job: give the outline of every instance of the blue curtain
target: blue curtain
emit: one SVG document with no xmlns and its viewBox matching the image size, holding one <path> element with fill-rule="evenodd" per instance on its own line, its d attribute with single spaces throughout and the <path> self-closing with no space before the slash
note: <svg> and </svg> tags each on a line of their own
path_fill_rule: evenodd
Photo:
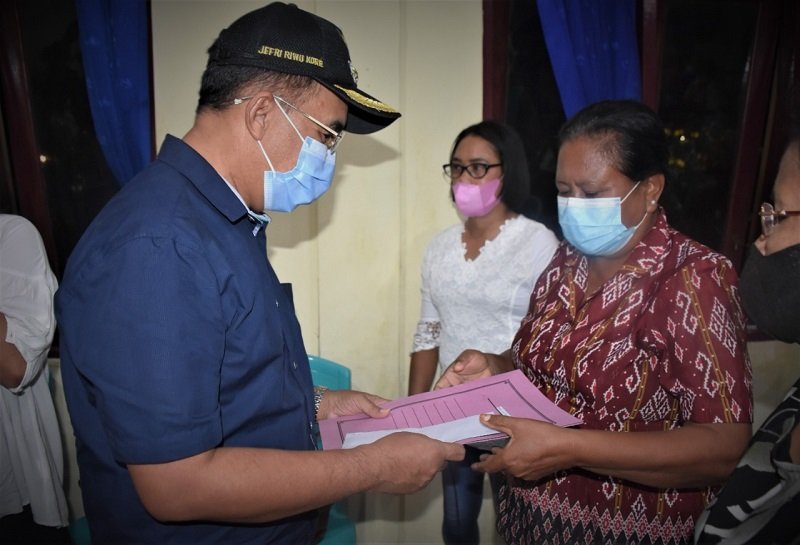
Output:
<svg viewBox="0 0 800 545">
<path fill-rule="evenodd" d="M 76 0 L 76 6 L 81 49 L 87 88 L 96 134 L 107 161 L 119 184 L 124 185 L 152 159 L 153 131 L 151 126 L 149 4 L 146 0 Z"/>
<path fill-rule="evenodd" d="M 603 99 L 641 99 L 640 71 L 636 37 L 636 11 L 635 0 L 536 0 L 546 44 L 567 119 L 585 106 Z"/>
</svg>

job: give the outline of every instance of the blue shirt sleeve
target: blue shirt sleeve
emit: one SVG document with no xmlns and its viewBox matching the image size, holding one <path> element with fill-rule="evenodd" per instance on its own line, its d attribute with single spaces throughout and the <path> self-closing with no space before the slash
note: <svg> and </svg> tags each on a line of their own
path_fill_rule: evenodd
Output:
<svg viewBox="0 0 800 545">
<path fill-rule="evenodd" d="M 115 459 L 123 463 L 150 463 L 166 461 L 200 453 L 219 444 L 222 437 L 219 398 L 221 363 L 223 359 L 225 328 L 220 306 L 219 289 L 213 270 L 200 251 L 167 238 L 139 237 L 126 242 L 85 270 L 88 277 L 82 280 L 94 292 L 83 308 L 83 320 L 76 326 L 85 330 L 79 337 L 95 339 L 94 346 L 83 348 L 81 371 L 88 384 L 109 439 Z"/>
</svg>

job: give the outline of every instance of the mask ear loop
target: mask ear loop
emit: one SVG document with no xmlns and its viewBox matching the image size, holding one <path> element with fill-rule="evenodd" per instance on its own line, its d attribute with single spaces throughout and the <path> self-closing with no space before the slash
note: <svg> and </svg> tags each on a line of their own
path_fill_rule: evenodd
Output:
<svg viewBox="0 0 800 545">
<path fill-rule="evenodd" d="M 274 101 L 288 122 L 292 127 L 302 142 L 306 141 L 290 118 L 280 103 L 280 100 L 278 100 L 278 97 L 273 96 Z"/>
<path fill-rule="evenodd" d="M 258 140 L 257 143 L 263 155 L 267 162 L 270 169 L 270 170 L 274 172 L 275 170 L 271 161 L 266 153 L 262 144 L 260 140 Z"/>
<path fill-rule="evenodd" d="M 284 109 L 281 105 L 277 97 L 273 95 L 273 99 L 276 105 L 279 109 L 287 121 L 291 126 L 298 136 L 303 143 L 304 139 L 301 134 Z M 262 144 L 260 140 L 256 141 L 263 155 L 266 160 L 271 171 L 275 171 L 274 167 L 271 161 L 266 153 Z"/>
<path fill-rule="evenodd" d="M 642 218 L 632 229 L 636 230 L 643 224 L 649 213 L 645 208 L 645 212 Z M 620 204 L 625 201 L 632 192 L 637 188 L 641 181 L 637 181 L 630 191 L 626 195 L 620 202 Z M 655 203 L 655 201 L 651 201 L 651 203 Z"/>
<path fill-rule="evenodd" d="M 625 197 L 621 199 L 620 204 L 622 204 L 638 186 L 641 182 L 642 181 L 637 181 L 633 187 L 629 191 L 625 196 Z"/>
</svg>

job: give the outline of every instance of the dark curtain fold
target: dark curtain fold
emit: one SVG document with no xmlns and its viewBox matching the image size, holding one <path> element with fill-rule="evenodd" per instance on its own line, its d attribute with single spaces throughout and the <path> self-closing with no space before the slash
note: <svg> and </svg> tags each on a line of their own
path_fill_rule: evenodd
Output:
<svg viewBox="0 0 800 545">
<path fill-rule="evenodd" d="M 536 0 L 545 40 L 558 86 L 565 114 L 569 118 L 584 106 L 605 99 L 641 99 L 640 69 L 636 35 L 636 9 L 635 0 Z"/>
<path fill-rule="evenodd" d="M 146 0 L 76 0 L 79 36 L 88 94 L 96 135 L 107 161 L 119 184 L 124 185 L 151 160 L 154 147 L 151 110 L 149 4 Z"/>
</svg>

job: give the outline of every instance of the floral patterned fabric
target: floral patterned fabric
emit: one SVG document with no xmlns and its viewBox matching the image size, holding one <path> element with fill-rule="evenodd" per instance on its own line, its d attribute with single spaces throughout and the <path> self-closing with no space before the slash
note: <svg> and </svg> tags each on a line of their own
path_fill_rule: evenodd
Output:
<svg viewBox="0 0 800 545">
<path fill-rule="evenodd" d="M 736 275 L 729 260 L 670 228 L 662 211 L 655 225 L 630 255 L 624 266 L 596 292 L 587 296 L 588 260 L 564 242 L 535 286 L 529 311 L 512 345 L 513 362 L 556 404 L 585 421 L 582 427 L 623 433 L 674 429 L 686 422 L 707 423 L 752 422 L 751 369 L 745 346 L 744 319 L 736 286 Z M 690 543 L 696 518 L 716 490 L 660 490 L 576 469 L 531 482 L 512 479 L 501 489 L 498 528 L 509 544 L 526 543 Z"/>
</svg>

